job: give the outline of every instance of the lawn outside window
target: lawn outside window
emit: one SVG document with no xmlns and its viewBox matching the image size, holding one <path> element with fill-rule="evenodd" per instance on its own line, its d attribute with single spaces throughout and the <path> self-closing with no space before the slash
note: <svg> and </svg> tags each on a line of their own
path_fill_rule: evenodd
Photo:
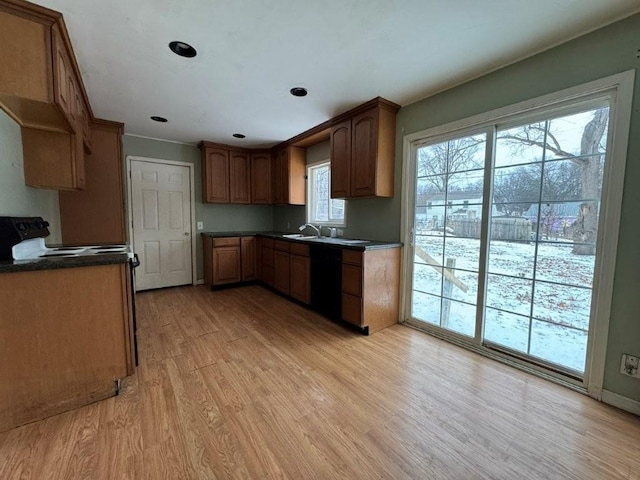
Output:
<svg viewBox="0 0 640 480">
<path fill-rule="evenodd" d="M 333 227 L 346 227 L 346 215 L 345 200 L 331 198 L 331 177 L 330 164 L 329 159 L 321 162 L 313 164 L 307 166 L 307 223 Z"/>
</svg>

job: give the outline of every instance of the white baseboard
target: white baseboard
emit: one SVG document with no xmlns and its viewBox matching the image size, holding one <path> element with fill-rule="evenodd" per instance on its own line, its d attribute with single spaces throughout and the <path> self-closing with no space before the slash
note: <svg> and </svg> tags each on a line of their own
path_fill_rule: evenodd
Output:
<svg viewBox="0 0 640 480">
<path fill-rule="evenodd" d="M 602 400 L 603 402 L 621 409 L 636 415 L 640 416 L 640 401 L 634 400 L 606 390 L 602 390 Z"/>
</svg>

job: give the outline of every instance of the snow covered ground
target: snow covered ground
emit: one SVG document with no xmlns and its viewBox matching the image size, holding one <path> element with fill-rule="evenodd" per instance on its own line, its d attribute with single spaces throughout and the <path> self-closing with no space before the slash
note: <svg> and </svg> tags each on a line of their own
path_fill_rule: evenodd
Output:
<svg viewBox="0 0 640 480">
<path fill-rule="evenodd" d="M 484 338 L 488 341 L 520 351 L 580 372 L 584 370 L 595 257 L 571 254 L 571 243 L 540 243 L 535 261 L 536 244 L 501 241 L 491 241 L 489 254 Z M 446 265 L 448 259 L 455 259 L 455 276 L 465 285 L 443 284 L 441 269 L 435 268 L 416 255 L 414 268 L 413 317 L 437 325 L 441 324 L 441 308 L 449 309 L 448 320 L 443 317 L 442 326 L 469 336 L 474 336 L 478 288 L 479 240 L 438 235 L 418 236 L 415 243 L 441 265 Z M 443 288 L 450 291 L 444 295 L 451 301 L 441 300 Z"/>
</svg>

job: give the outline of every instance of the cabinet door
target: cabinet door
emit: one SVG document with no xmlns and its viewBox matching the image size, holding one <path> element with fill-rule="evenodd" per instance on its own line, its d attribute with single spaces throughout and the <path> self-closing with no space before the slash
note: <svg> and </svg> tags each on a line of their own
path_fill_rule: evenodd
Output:
<svg viewBox="0 0 640 480">
<path fill-rule="evenodd" d="M 54 64 L 54 100 L 61 108 L 63 112 L 69 116 L 72 110 L 71 85 L 72 72 L 71 63 L 66 49 L 59 33 L 54 28 L 52 37 L 53 41 Z"/>
<path fill-rule="evenodd" d="M 241 240 L 242 273 L 242 281 L 249 281 L 257 279 L 256 260 L 256 249 L 257 243 L 255 237 L 242 237 Z"/>
<path fill-rule="evenodd" d="M 277 290 L 287 295 L 290 295 L 290 257 L 289 253 L 275 250 L 274 255 L 275 271 L 274 286 Z"/>
<path fill-rule="evenodd" d="M 255 153 L 251 155 L 251 204 L 268 204 L 272 203 L 272 161 L 270 153 Z"/>
<path fill-rule="evenodd" d="M 230 203 L 250 204 L 250 167 L 249 154 L 245 152 L 231 151 L 229 155 L 229 167 Z"/>
<path fill-rule="evenodd" d="M 378 109 L 373 109 L 356 116 L 352 120 L 352 144 L 350 188 L 350 195 L 353 197 L 366 196 L 372 196 L 376 194 L 377 140 L 378 140 Z"/>
<path fill-rule="evenodd" d="M 351 120 L 347 120 L 335 125 L 331 127 L 330 148 L 331 174 L 331 198 L 349 198 L 351 167 Z"/>
<path fill-rule="evenodd" d="M 290 295 L 296 299 L 307 304 L 310 303 L 310 258 L 296 255 L 290 255 Z"/>
<path fill-rule="evenodd" d="M 205 148 L 203 162 L 203 202 L 208 203 L 229 203 L 229 150 L 210 148 Z"/>
<path fill-rule="evenodd" d="M 215 247 L 213 250 L 213 285 L 219 285 L 231 283 L 236 283 L 241 281 L 241 246 L 227 246 L 225 247 Z"/>
<path fill-rule="evenodd" d="M 357 326 L 363 326 L 363 301 L 361 297 L 354 296 L 346 293 L 342 293 L 342 319 Z"/>
<path fill-rule="evenodd" d="M 274 164 L 273 177 L 273 202 L 276 204 L 284 204 L 288 203 L 288 152 L 286 148 L 276 153 L 276 156 Z"/>
<path fill-rule="evenodd" d="M 261 242 L 262 244 L 262 281 L 268 285 L 273 287 L 275 278 L 275 271 L 274 267 L 275 263 L 274 252 L 273 246 L 274 244 L 272 239 L 265 239 L 263 238 Z"/>
</svg>

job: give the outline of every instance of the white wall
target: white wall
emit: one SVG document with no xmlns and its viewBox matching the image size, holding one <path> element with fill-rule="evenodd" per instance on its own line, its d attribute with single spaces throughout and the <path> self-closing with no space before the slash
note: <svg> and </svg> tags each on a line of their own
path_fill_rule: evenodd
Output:
<svg viewBox="0 0 640 480">
<path fill-rule="evenodd" d="M 20 128 L 4 111 L 0 110 L 0 216 L 40 216 L 51 223 L 49 229 L 51 234 L 46 240 L 48 244 L 61 243 L 61 235 L 60 218 L 57 191 L 31 188 L 25 185 L 24 176 L 22 144 L 22 140 Z"/>
</svg>

